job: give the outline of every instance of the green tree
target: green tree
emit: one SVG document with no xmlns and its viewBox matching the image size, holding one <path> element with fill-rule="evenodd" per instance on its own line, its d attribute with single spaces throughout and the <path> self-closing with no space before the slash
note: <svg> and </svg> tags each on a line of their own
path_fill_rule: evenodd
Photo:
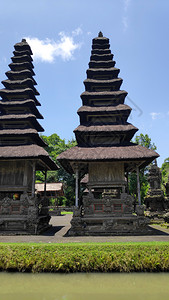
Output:
<svg viewBox="0 0 169 300">
<path fill-rule="evenodd" d="M 76 142 L 73 138 L 67 142 L 66 143 L 65 139 L 62 139 L 55 133 L 49 136 L 41 135 L 41 138 L 45 141 L 47 145 L 46 149 L 48 152 L 50 156 L 59 166 L 59 170 L 55 171 L 48 171 L 47 178 L 47 182 L 55 182 L 60 181 L 58 182 L 63 182 L 64 192 L 65 196 L 67 199 L 66 205 L 73 205 L 75 200 L 75 193 L 74 189 L 75 183 L 75 179 L 73 175 L 67 173 L 57 161 L 57 156 L 64 151 L 74 146 L 76 146 Z M 36 181 L 40 182 L 44 182 L 44 174 L 41 172 L 37 172 L 36 175 Z"/>
<path fill-rule="evenodd" d="M 144 199 L 147 193 L 149 186 L 147 178 L 148 176 L 148 171 L 149 167 L 145 167 L 140 170 L 140 184 L 141 190 L 140 189 L 141 196 L 141 200 L 143 204 L 144 200 Z M 156 145 L 153 143 L 152 142 L 150 137 L 146 134 L 144 136 L 141 132 L 141 134 L 136 136 L 134 142 L 135 143 L 142 146 L 150 149 L 155 150 L 157 149 Z M 136 173 L 130 173 L 129 176 L 129 191 L 131 195 L 135 198 L 137 197 L 137 178 Z"/>
<path fill-rule="evenodd" d="M 162 181 L 164 184 L 168 181 L 169 171 L 169 157 L 165 159 L 163 164 L 162 165 L 161 169 L 162 175 Z"/>
</svg>

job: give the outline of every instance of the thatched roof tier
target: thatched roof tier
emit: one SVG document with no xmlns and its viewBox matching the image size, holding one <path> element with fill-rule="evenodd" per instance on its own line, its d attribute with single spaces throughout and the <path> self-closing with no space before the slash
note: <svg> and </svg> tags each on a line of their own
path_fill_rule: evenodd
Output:
<svg viewBox="0 0 169 300">
<path fill-rule="evenodd" d="M 111 54 L 92 54 L 90 58 L 91 61 L 109 61 L 113 59 L 113 54 L 109 53 Z"/>
<path fill-rule="evenodd" d="M 31 58 L 30 54 L 31 55 L 29 50 L 24 50 L 26 51 L 22 50 L 24 51 L 13 51 L 13 54 L 18 57 L 19 56 L 29 55 Z"/>
<path fill-rule="evenodd" d="M 120 104 L 116 106 L 104 106 L 106 107 L 102 106 L 100 107 L 86 106 L 82 106 L 78 109 L 77 113 L 80 115 L 81 113 L 85 113 L 90 112 L 90 113 L 95 112 L 108 112 L 118 114 L 119 112 L 130 113 L 131 109 L 128 105 L 122 104 Z"/>
<path fill-rule="evenodd" d="M 23 96 L 24 96 L 24 100 L 30 98 L 35 100 L 36 98 L 34 92 L 31 88 L 27 88 L 23 89 L 17 89 L 13 90 L 7 89 L 0 89 L 0 96 L 4 99 L 9 99 L 11 100 L 14 99 L 12 100 L 16 99 L 14 100 L 21 98 Z"/>
<path fill-rule="evenodd" d="M 101 98 L 101 100 L 104 96 L 105 99 L 110 98 L 108 99 L 120 97 L 124 98 L 126 97 L 128 93 L 126 91 L 122 90 L 118 91 L 102 91 L 92 92 L 86 91 L 82 93 L 80 97 L 81 97 L 82 100 L 86 98 Z"/>
<path fill-rule="evenodd" d="M 131 130 L 136 132 L 137 130 L 138 132 L 138 128 L 129 123 L 124 124 L 126 125 L 119 124 L 115 125 L 94 125 L 88 126 L 80 125 L 74 130 L 75 134 L 77 132 L 89 132 L 93 133 L 102 132 L 100 133 L 107 132 L 122 132 L 131 131 Z"/>
<path fill-rule="evenodd" d="M 87 90 L 89 91 L 95 89 L 93 90 L 97 89 L 102 90 L 102 89 L 106 90 L 104 89 L 113 90 L 111 91 L 115 90 L 119 90 L 120 87 L 122 83 L 122 79 L 120 78 L 117 78 L 109 80 L 104 80 L 88 79 L 84 80 L 84 84 L 86 89 Z"/>
<path fill-rule="evenodd" d="M 31 56 L 27 54 L 25 54 L 25 51 L 23 55 L 20 55 L 11 57 L 12 62 L 15 63 L 30 62 L 34 61 L 33 60 Z"/>
<path fill-rule="evenodd" d="M 100 50 L 106 49 L 106 50 L 110 48 L 110 44 L 108 43 L 104 44 L 100 44 L 96 43 L 98 44 L 93 44 L 92 47 L 93 50 L 97 49 L 95 50 L 102 49 Z"/>
<path fill-rule="evenodd" d="M 102 45 L 105 44 L 109 44 L 109 39 L 105 37 L 97 37 L 93 39 L 92 40 L 93 45 L 96 44 Z"/>
<path fill-rule="evenodd" d="M 3 125 L 5 121 L 9 122 L 10 121 L 15 121 L 19 122 L 21 121 L 25 123 L 26 121 L 30 121 L 31 123 L 37 131 L 42 132 L 45 130 L 43 128 L 36 119 L 36 116 L 32 114 L 13 114 L 9 115 L 9 114 L 7 115 L 0 115 L 0 122 L 4 121 L 3 122 Z"/>
<path fill-rule="evenodd" d="M 98 75 L 96 76 L 101 76 L 101 75 L 105 76 L 109 76 L 112 80 L 112 78 L 116 78 L 118 75 L 120 71 L 120 69 L 113 67 L 112 68 L 104 69 L 106 68 L 102 68 L 98 69 L 100 68 L 94 69 L 96 68 L 91 68 L 86 71 L 88 78 L 93 78 L 91 77 Z"/>
<path fill-rule="evenodd" d="M 21 90 L 28 88 L 30 88 L 34 91 L 35 95 L 40 95 L 39 93 L 34 86 L 35 84 L 33 79 L 31 78 L 24 78 L 26 79 L 12 80 L 3 80 L 2 83 L 5 87 L 7 89 L 12 90 L 23 89 Z"/>
<path fill-rule="evenodd" d="M 12 63 L 8 65 L 12 71 L 19 71 L 27 69 L 32 70 L 34 67 L 32 63 L 28 61 L 23 61 L 25 62 Z"/>
<path fill-rule="evenodd" d="M 14 46 L 15 50 L 20 52 L 25 51 L 29 51 L 29 54 L 32 55 L 33 54 L 31 49 L 29 45 L 24 38 L 21 42 L 15 44 Z"/>
<path fill-rule="evenodd" d="M 101 54 L 99 55 L 104 54 L 111 54 L 111 50 L 109 49 L 95 49 L 91 51 L 91 52 L 92 55 L 97 54 Z"/>
<path fill-rule="evenodd" d="M 19 103 L 20 101 L 20 105 L 26 101 L 32 101 L 34 102 L 36 106 L 41 106 L 40 102 L 35 98 L 36 99 L 28 99 L 30 98 L 26 99 L 20 98 L 14 99 L 10 99 L 10 100 L 2 98 L 4 99 L 0 100 L 0 104 L 1 103 L 4 105 L 8 105 L 6 104 L 13 105 L 11 104 L 16 102 Z"/>
<path fill-rule="evenodd" d="M 128 145 L 117 145 L 109 147 L 80 147 L 76 146 L 71 148 L 60 154 L 57 158 L 57 159 L 64 168 L 73 173 L 73 171 L 71 167 L 71 162 L 80 162 L 111 161 L 141 161 L 140 166 L 141 167 L 142 167 L 148 164 L 160 155 L 153 150 L 152 150 L 133 143 L 129 143 Z"/>
<path fill-rule="evenodd" d="M 115 66 L 116 62 L 111 60 L 107 61 L 95 61 L 93 60 L 89 62 L 89 68 L 110 68 Z"/>
<path fill-rule="evenodd" d="M 48 170 L 57 170 L 58 168 L 57 164 L 50 158 L 48 152 L 41 147 L 37 145 L 33 144 L 33 145 L 12 146 L 2 146 L 0 149 L 0 160 L 7 159 L 11 160 L 12 159 L 29 159 L 27 160 L 34 159 L 38 160 L 36 159 L 42 160 Z"/>
<path fill-rule="evenodd" d="M 34 100 L 30 99 L 26 100 L 18 101 L 0 101 L 0 107 L 1 111 L 7 112 L 6 111 L 6 109 L 10 109 L 25 108 L 23 107 L 27 108 L 29 107 L 31 111 L 36 117 L 38 119 L 43 119 L 43 117 L 40 113 L 36 107 L 35 102 Z"/>
<path fill-rule="evenodd" d="M 39 135 L 37 131 L 37 130 L 30 128 L 26 129 L 6 129 L 0 130 L 0 134 L 1 144 L 2 146 L 4 144 L 3 139 L 3 138 L 7 138 L 8 142 L 8 144 L 10 144 L 10 140 L 11 138 L 15 138 L 15 142 L 17 145 L 17 143 L 19 144 L 20 139 L 22 139 L 24 137 L 31 137 L 31 140 L 36 141 L 36 144 L 42 147 L 47 147 L 47 145 L 42 139 Z"/>
<path fill-rule="evenodd" d="M 5 73 L 7 77 L 11 80 L 15 80 L 29 78 L 33 78 L 31 77 L 35 75 L 35 73 L 34 72 L 28 69 L 23 69 L 25 70 L 17 71 L 8 71 Z"/>
</svg>

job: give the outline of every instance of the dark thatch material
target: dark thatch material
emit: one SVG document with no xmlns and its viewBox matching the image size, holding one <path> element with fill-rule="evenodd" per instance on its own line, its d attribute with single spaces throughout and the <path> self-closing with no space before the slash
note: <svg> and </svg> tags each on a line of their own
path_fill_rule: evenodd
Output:
<svg viewBox="0 0 169 300">
<path fill-rule="evenodd" d="M 103 68 L 99 68 L 95 69 L 96 68 L 91 68 L 87 69 L 87 73 L 99 73 L 97 74 L 101 73 L 105 74 L 103 73 L 110 74 L 108 73 L 112 74 L 112 72 L 118 72 L 119 74 L 120 70 L 119 68 L 112 67 L 107 69 Z"/>
<path fill-rule="evenodd" d="M 121 78 L 117 78 L 108 80 L 103 80 L 97 79 L 99 80 L 93 79 L 89 79 L 89 78 L 85 80 L 84 79 L 84 84 L 87 83 L 96 84 L 101 86 L 103 84 L 107 84 L 105 85 L 110 84 L 115 84 L 120 82 L 121 84 L 123 80 Z"/>
<path fill-rule="evenodd" d="M 40 95 L 39 93 L 34 86 L 34 84 L 35 84 L 33 79 L 31 78 L 25 78 L 27 79 L 11 80 L 13 81 L 9 80 L 6 80 L 2 81 L 2 83 L 5 87 L 7 89 L 11 90 L 11 89 L 13 90 L 18 89 L 16 90 L 20 89 L 23 90 L 24 88 L 28 88 L 28 87 L 32 89 L 34 91 L 35 95 Z"/>
<path fill-rule="evenodd" d="M 33 99 L 35 98 L 34 93 L 34 91 L 30 88 L 26 88 L 24 89 L 17 89 L 13 90 L 7 89 L 1 89 L 0 92 L 0 96 L 3 97 L 8 97 L 8 95 L 11 96 L 19 95 L 23 95 L 27 94 Z"/>
<path fill-rule="evenodd" d="M 32 71 L 32 70 L 34 67 L 32 63 L 28 61 L 24 61 L 26 62 L 20 62 L 18 63 L 16 62 L 9 64 L 10 69 L 13 71 L 18 71 L 26 69 L 28 69 Z"/>
<path fill-rule="evenodd" d="M 58 167 L 55 163 L 49 156 L 48 152 L 41 147 L 37 145 L 33 144 L 34 145 L 11 146 L 1 146 L 0 149 L 0 160 L 3 159 L 40 159 L 45 163 L 48 168 L 49 169 L 53 170 L 57 170 L 58 168 Z"/>
<path fill-rule="evenodd" d="M 105 68 L 103 67 L 109 68 L 114 67 L 116 62 L 111 60 L 109 61 L 93 61 L 95 60 L 89 62 L 89 68 L 96 68 L 94 67 L 99 68 Z"/>
<path fill-rule="evenodd" d="M 113 58 L 113 54 L 109 53 L 110 54 L 92 54 L 90 58 L 92 62 L 93 61 L 99 61 L 106 60 L 104 61 L 111 60 Z"/>
<path fill-rule="evenodd" d="M 126 125 L 119 125 L 121 124 L 113 125 L 102 125 L 88 126 L 80 125 L 73 131 L 76 132 L 108 132 L 124 132 L 128 131 L 133 130 L 137 131 L 139 129 L 132 125 L 133 124 L 126 123 Z"/>
<path fill-rule="evenodd" d="M 28 107 L 30 108 L 32 113 L 37 117 L 35 118 L 42 119 L 43 119 L 43 117 L 40 113 L 38 109 L 36 108 L 35 101 L 31 99 L 26 99 L 28 100 L 17 101 L 13 101 L 15 100 L 8 102 L 10 101 L 0 101 L 0 107 L 2 110 L 3 112 L 3 108 L 11 108 L 26 107 L 26 108 Z"/>
<path fill-rule="evenodd" d="M 26 40 L 23 39 L 22 42 L 16 43 L 14 46 L 15 50 L 20 52 L 22 51 L 26 52 L 24 51 L 28 51 L 30 56 L 31 55 L 33 54 L 29 45 L 26 41 Z"/>
<path fill-rule="evenodd" d="M 17 63 L 19 62 L 26 61 L 32 62 L 33 61 L 32 57 L 26 54 L 23 55 L 10 57 L 12 58 L 10 59 L 14 62 L 18 62 Z"/>
<path fill-rule="evenodd" d="M 82 113 L 91 112 L 106 112 L 119 114 L 117 113 L 122 112 L 130 112 L 131 110 L 131 109 L 128 105 L 122 104 L 120 104 L 116 106 L 103 106 L 97 107 L 85 106 L 85 105 L 80 107 L 77 112 L 78 114 Z"/>
<path fill-rule="evenodd" d="M 12 80 L 20 77 L 23 76 L 33 78 L 31 77 L 35 75 L 35 74 L 34 72 L 28 69 L 24 69 L 26 70 L 16 71 L 8 71 L 5 73 L 8 78 Z"/>
<path fill-rule="evenodd" d="M 31 114 L 12 114 L 4 115 L 0 115 L 0 120 L 7 120 L 11 119 L 9 120 L 18 119 L 25 119 L 32 118 L 36 119 L 36 116 L 30 113 Z"/>
<path fill-rule="evenodd" d="M 128 93 L 126 91 L 122 90 L 118 91 L 102 91 L 92 92 L 86 91 L 82 93 L 80 97 L 83 99 L 86 98 L 99 98 L 103 99 L 104 96 L 104 99 L 111 98 L 123 97 L 124 98 L 126 97 Z"/>
<path fill-rule="evenodd" d="M 69 162 L 73 161 L 77 162 L 102 161 L 139 161 L 143 162 L 140 165 L 141 167 L 146 165 L 156 158 L 160 155 L 153 150 L 149 149 L 148 149 L 139 145 L 131 143 L 130 144 L 121 146 L 117 145 L 109 147 L 79 147 L 77 146 L 70 149 L 60 154 L 57 158 L 61 165 L 67 169 L 71 170 L 71 167 Z"/>
<path fill-rule="evenodd" d="M 91 54 L 111 54 L 111 50 L 109 49 L 95 49 L 91 51 Z M 112 53 L 112 55 L 113 55 L 113 54 Z"/>
<path fill-rule="evenodd" d="M 47 147 L 47 145 L 42 139 L 39 135 L 36 129 L 33 129 L 30 128 L 26 129 L 6 129 L 0 130 L 0 138 L 3 146 L 2 138 L 3 139 L 4 137 L 7 142 L 7 138 L 12 138 L 16 138 L 16 145 L 20 143 L 20 138 L 27 137 L 31 137 L 31 140 L 36 141 L 36 144 L 42 147 Z M 9 144 L 10 142 L 10 140 L 8 139 Z"/>
<path fill-rule="evenodd" d="M 36 130 L 40 132 L 43 132 L 44 130 L 43 128 L 36 119 L 36 116 L 32 114 L 26 114 L 20 115 L 12 114 L 14 115 L 10 114 L 12 115 L 4 115 L 0 116 L 0 121 L 14 121 L 12 120 L 17 121 L 15 120 L 20 121 L 31 120 L 32 123 Z"/>
<path fill-rule="evenodd" d="M 0 130 L 0 134 L 1 136 L 4 135 L 21 135 L 34 134 L 38 134 L 37 130 L 35 129 L 29 128 L 27 129 L 6 129 Z"/>
</svg>

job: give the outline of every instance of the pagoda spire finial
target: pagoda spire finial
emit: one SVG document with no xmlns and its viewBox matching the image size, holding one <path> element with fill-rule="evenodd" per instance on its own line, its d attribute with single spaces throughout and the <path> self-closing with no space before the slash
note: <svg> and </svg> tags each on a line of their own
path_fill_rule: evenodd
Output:
<svg viewBox="0 0 169 300">
<path fill-rule="evenodd" d="M 98 37 L 103 37 L 103 33 L 101 31 L 98 33 Z"/>
</svg>

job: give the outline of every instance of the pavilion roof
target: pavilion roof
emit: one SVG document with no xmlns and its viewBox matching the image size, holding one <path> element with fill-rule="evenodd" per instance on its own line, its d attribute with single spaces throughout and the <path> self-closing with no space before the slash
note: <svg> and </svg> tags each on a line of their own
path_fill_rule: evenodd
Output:
<svg viewBox="0 0 169 300">
<path fill-rule="evenodd" d="M 36 145 L 37 144 L 33 144 L 31 145 L 11 146 L 1 146 L 0 149 L 0 160 L 3 159 L 7 160 L 16 159 L 40 159 L 45 163 L 49 170 L 56 170 L 59 168 L 58 167 L 54 161 L 50 158 L 48 152 L 40 146 Z"/>
<path fill-rule="evenodd" d="M 128 143 L 130 144 L 122 145 L 116 145 L 108 147 L 109 146 L 103 147 L 80 147 L 76 146 L 67 150 L 59 155 L 57 158 L 61 165 L 67 169 L 67 171 L 69 167 L 69 172 L 73 172 L 71 167 L 70 162 L 86 162 L 107 161 L 143 161 L 140 165 L 141 168 L 142 167 L 148 164 L 156 158 L 159 157 L 159 154 L 153 150 L 149 149 L 133 143 Z"/>
</svg>

